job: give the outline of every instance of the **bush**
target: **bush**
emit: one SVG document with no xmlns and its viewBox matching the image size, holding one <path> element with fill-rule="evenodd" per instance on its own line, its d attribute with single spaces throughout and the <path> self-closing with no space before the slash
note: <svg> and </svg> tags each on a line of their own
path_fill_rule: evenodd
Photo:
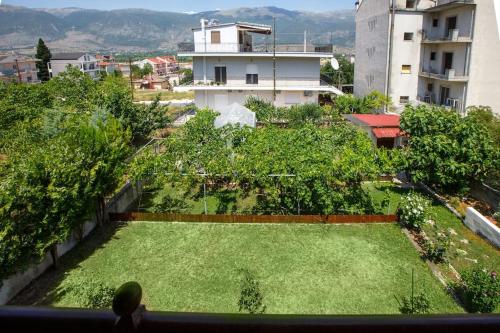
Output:
<svg viewBox="0 0 500 333">
<path fill-rule="evenodd" d="M 403 297 L 399 309 L 402 314 L 426 314 L 430 312 L 430 301 L 427 295 L 421 292 L 419 295 L 407 297 Z"/>
<path fill-rule="evenodd" d="M 296 105 L 292 106 L 289 111 L 288 116 L 290 126 L 297 127 L 309 123 L 315 124 L 320 123 L 323 117 L 324 112 L 322 107 L 317 104 L 307 103 L 309 104 Z"/>
<path fill-rule="evenodd" d="M 496 212 L 495 212 L 493 216 L 493 217 L 495 220 L 496 221 L 500 223 L 500 210 Z"/>
<path fill-rule="evenodd" d="M 253 274 L 247 270 L 242 270 L 243 276 L 241 282 L 241 291 L 240 298 L 238 302 L 239 311 L 241 312 L 245 311 L 251 314 L 260 314 L 265 313 L 266 307 L 263 303 L 263 296 L 260 290 L 259 282 L 258 282 Z"/>
<path fill-rule="evenodd" d="M 435 263 L 440 263 L 449 261 L 447 256 L 450 243 L 450 237 L 448 233 L 437 233 L 434 241 L 429 239 L 423 244 L 423 248 L 425 252 L 425 258 Z"/>
<path fill-rule="evenodd" d="M 419 231 L 425 222 L 426 216 L 426 210 L 429 205 L 429 201 L 422 196 L 416 193 L 410 193 L 409 195 L 403 196 L 398 208 L 397 213 L 399 220 L 400 224 L 405 227 L 409 229 Z"/>
<path fill-rule="evenodd" d="M 485 269 L 475 268 L 461 273 L 461 282 L 460 282 L 453 286 L 459 296 L 464 304 L 468 312 L 474 313 L 478 312 L 485 313 L 492 313 L 500 303 L 500 281 L 497 277 L 496 272 L 489 272 Z"/>
<path fill-rule="evenodd" d="M 98 309 L 108 309 L 112 307 L 112 304 L 116 289 L 106 285 L 101 282 L 93 280 L 82 280 L 73 283 L 69 288 L 71 292 L 72 292 L 76 295 L 79 305 L 85 308 Z"/>
</svg>

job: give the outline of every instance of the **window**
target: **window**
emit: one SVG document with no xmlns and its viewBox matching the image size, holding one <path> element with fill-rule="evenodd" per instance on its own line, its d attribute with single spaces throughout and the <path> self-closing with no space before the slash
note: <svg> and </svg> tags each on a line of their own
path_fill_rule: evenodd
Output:
<svg viewBox="0 0 500 333">
<path fill-rule="evenodd" d="M 435 61 L 436 59 L 436 52 L 431 52 L 430 55 L 430 59 L 431 61 Z"/>
<path fill-rule="evenodd" d="M 402 74 L 411 74 L 411 65 L 402 65 L 402 69 L 401 70 Z"/>
<path fill-rule="evenodd" d="M 415 8 L 415 2 L 417 1 L 413 0 L 407 0 L 406 3 L 406 8 L 410 9 Z"/>
<path fill-rule="evenodd" d="M 438 18 L 434 18 L 432 22 L 432 27 L 438 27 L 439 25 L 439 20 Z"/>
<path fill-rule="evenodd" d="M 410 32 L 406 32 L 405 34 L 404 32 L 404 40 L 407 41 L 412 41 L 413 39 L 414 34 Z"/>
<path fill-rule="evenodd" d="M 405 104 L 409 103 L 409 96 L 400 96 L 400 104 Z"/>
<path fill-rule="evenodd" d="M 258 84 L 258 74 L 246 74 L 246 84 Z"/>
<path fill-rule="evenodd" d="M 433 90 L 433 83 L 429 83 L 428 85 L 427 83 L 427 90 L 428 92 L 432 92 Z"/>
<path fill-rule="evenodd" d="M 220 31 L 211 31 L 211 43 L 214 44 L 220 44 L 221 42 L 221 38 Z"/>
<path fill-rule="evenodd" d="M 227 71 L 225 66 L 216 66 L 215 69 L 215 82 L 217 83 L 221 83 L 226 84 L 227 82 Z"/>
<path fill-rule="evenodd" d="M 311 91 L 304 91 L 304 96 L 307 97 L 311 97 L 313 96 L 313 92 Z"/>
</svg>

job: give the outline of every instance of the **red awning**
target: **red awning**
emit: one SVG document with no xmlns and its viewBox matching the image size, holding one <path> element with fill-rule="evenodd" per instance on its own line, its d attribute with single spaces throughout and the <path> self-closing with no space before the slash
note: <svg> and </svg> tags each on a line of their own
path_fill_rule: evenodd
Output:
<svg viewBox="0 0 500 333">
<path fill-rule="evenodd" d="M 394 138 L 398 137 L 402 135 L 401 130 L 398 128 L 392 127 L 394 128 L 373 128 L 372 131 L 376 138 Z"/>
</svg>

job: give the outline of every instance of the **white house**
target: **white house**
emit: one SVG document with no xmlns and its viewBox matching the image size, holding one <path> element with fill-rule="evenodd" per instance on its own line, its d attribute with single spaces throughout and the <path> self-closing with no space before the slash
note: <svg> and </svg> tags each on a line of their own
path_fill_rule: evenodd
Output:
<svg viewBox="0 0 500 333">
<path fill-rule="evenodd" d="M 270 26 L 242 22 L 223 24 L 212 21 L 201 20 L 201 27 L 193 29 L 194 33 L 194 48 L 189 52 L 179 53 L 179 57 L 193 57 L 193 77 L 194 81 L 191 85 L 175 87 L 175 91 L 195 90 L 195 104 L 199 107 L 207 107 L 218 110 L 234 103 L 243 104 L 249 96 L 255 96 L 273 102 L 278 106 L 284 106 L 305 103 L 317 103 L 319 92 L 342 94 L 337 88 L 320 84 L 320 59 L 325 58 L 333 58 L 332 53 L 319 52 L 310 45 L 294 45 L 290 47 L 273 47 L 272 38 L 268 38 L 268 43 L 260 45 L 254 41 L 253 34 L 264 36 L 272 36 L 272 30 Z"/>
<path fill-rule="evenodd" d="M 354 93 L 359 96 L 377 90 L 391 96 L 396 107 L 401 111 L 406 103 L 429 103 L 447 106 L 463 113 L 469 105 L 490 105 L 496 113 L 500 113 L 500 99 L 498 95 L 500 88 L 500 0 L 361 0 L 356 3 L 356 57 Z"/>
<path fill-rule="evenodd" d="M 78 52 L 74 53 L 64 53 L 54 54 L 48 64 L 48 68 L 50 77 L 53 77 L 66 70 L 67 66 L 70 65 L 75 67 L 79 69 L 83 72 L 89 74 L 92 78 L 97 79 L 99 71 L 98 60 L 95 56 L 82 52 Z"/>
</svg>

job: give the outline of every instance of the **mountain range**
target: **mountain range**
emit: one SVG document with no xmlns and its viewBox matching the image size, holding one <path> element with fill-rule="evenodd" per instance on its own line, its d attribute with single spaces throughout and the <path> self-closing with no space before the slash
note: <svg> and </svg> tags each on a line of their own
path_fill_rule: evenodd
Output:
<svg viewBox="0 0 500 333">
<path fill-rule="evenodd" d="M 50 9 L 42 8 L 36 9 L 16 6 L 2 5 L 0 9 L 0 50 L 33 50 L 38 38 L 43 38 L 54 52 L 83 50 L 92 51 L 126 52 L 137 51 L 175 50 L 178 43 L 193 41 L 191 28 L 199 26 L 201 18 L 218 20 L 222 22 L 242 21 L 271 25 L 275 16 L 278 42 L 289 42 L 302 43 L 304 38 L 304 30 L 307 30 L 308 41 L 318 43 L 332 43 L 340 48 L 351 49 L 354 43 L 354 11 L 348 10 L 318 13 L 302 11 L 295 11 L 274 7 L 242 8 L 195 13 L 180 13 L 139 9 L 126 9 L 105 11 L 75 8 L 66 8 Z"/>
</svg>

